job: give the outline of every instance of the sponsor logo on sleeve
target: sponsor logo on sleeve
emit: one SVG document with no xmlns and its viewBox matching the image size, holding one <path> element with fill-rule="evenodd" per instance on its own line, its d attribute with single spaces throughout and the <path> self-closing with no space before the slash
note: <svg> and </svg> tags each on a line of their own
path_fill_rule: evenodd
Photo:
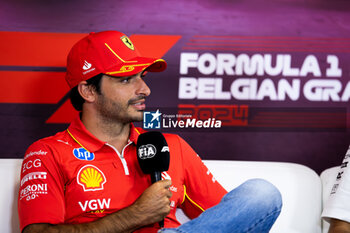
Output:
<svg viewBox="0 0 350 233">
<path fill-rule="evenodd" d="M 94 153 L 92 153 L 83 148 L 75 148 L 73 151 L 74 156 L 78 159 L 81 160 L 91 161 L 94 160 L 95 156 Z"/>
<path fill-rule="evenodd" d="M 32 156 L 37 155 L 46 155 L 48 152 L 40 150 L 38 151 L 32 151 L 27 154 L 24 156 L 24 160 L 25 160 Z"/>
<path fill-rule="evenodd" d="M 33 172 L 31 173 L 30 173 L 24 176 L 21 181 L 21 186 L 26 183 L 26 182 L 30 180 L 34 180 L 38 179 L 42 180 L 47 178 L 47 172 Z"/>
<path fill-rule="evenodd" d="M 29 201 L 35 199 L 39 197 L 39 195 L 45 195 L 48 193 L 47 184 L 45 183 L 41 184 L 32 184 L 28 185 L 24 188 L 20 190 L 20 199 L 21 201 L 24 197 L 26 201 Z"/>
<path fill-rule="evenodd" d="M 22 168 L 22 173 L 23 173 L 28 170 L 29 170 L 34 167 L 34 168 L 38 168 L 41 167 L 42 164 L 40 159 L 36 159 L 34 160 L 30 160 L 26 162 L 23 163 Z"/>
<path fill-rule="evenodd" d="M 82 186 L 85 192 L 88 191 L 97 191 L 102 190 L 105 188 L 103 187 L 106 182 L 106 178 L 103 172 L 95 166 L 91 165 L 84 165 L 79 171 L 77 177 L 77 183 Z"/>
</svg>

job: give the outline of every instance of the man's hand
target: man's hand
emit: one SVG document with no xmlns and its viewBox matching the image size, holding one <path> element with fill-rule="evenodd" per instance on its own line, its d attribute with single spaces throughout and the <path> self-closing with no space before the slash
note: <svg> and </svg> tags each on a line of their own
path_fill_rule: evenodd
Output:
<svg viewBox="0 0 350 233">
<path fill-rule="evenodd" d="M 350 223 L 341 220 L 335 219 L 331 219 L 330 222 L 330 227 L 328 233 L 350 233 Z"/>
<path fill-rule="evenodd" d="M 136 216 L 143 220 L 146 225 L 161 221 L 165 216 L 169 214 L 170 210 L 170 199 L 173 193 L 169 189 L 171 185 L 171 180 L 162 180 L 153 184 L 144 191 L 143 193 L 135 202 L 131 207 L 132 207 Z"/>
<path fill-rule="evenodd" d="M 170 211 L 170 199 L 172 195 L 171 191 L 169 189 L 171 185 L 171 180 L 162 180 L 153 184 L 145 190 L 139 198 L 130 206 L 93 222 L 82 224 L 62 224 L 58 225 L 42 224 L 32 224 L 26 227 L 23 231 L 23 233 L 100 233 L 120 233 L 131 232 L 141 227 L 161 221 Z"/>
</svg>

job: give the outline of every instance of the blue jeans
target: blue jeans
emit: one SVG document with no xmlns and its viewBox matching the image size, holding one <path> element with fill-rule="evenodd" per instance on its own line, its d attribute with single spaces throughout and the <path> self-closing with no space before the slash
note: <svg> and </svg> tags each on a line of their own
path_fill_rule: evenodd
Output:
<svg viewBox="0 0 350 233">
<path fill-rule="evenodd" d="M 263 233 L 268 232 L 279 215 L 282 207 L 282 200 L 281 195 L 277 188 L 267 181 L 260 179 L 251 179 L 242 184 L 241 185 L 224 196 L 219 204 L 207 210 L 195 219 L 185 223 L 177 228 L 167 228 L 159 230 L 158 233 L 241 233 Z"/>
</svg>

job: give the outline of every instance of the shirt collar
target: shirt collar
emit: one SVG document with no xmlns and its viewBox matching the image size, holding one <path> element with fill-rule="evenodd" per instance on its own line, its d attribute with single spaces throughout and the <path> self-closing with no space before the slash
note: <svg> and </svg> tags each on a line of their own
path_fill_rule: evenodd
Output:
<svg viewBox="0 0 350 233">
<path fill-rule="evenodd" d="M 72 122 L 68 128 L 67 131 L 75 142 L 77 142 L 80 146 L 84 148 L 90 152 L 95 152 L 102 148 L 106 143 L 106 142 L 100 140 L 88 131 L 80 119 L 80 118 L 79 114 Z M 129 142 L 133 142 L 133 143 L 137 144 L 137 140 L 139 135 L 144 132 L 144 130 L 140 128 L 136 128 L 131 122 L 130 126 L 130 129 Z"/>
<path fill-rule="evenodd" d="M 134 142 L 132 143 L 137 144 L 137 140 L 139 136 L 139 135 L 145 132 L 146 131 L 141 128 L 133 126 L 135 125 L 131 123 L 130 132 L 129 141 Z"/>
</svg>

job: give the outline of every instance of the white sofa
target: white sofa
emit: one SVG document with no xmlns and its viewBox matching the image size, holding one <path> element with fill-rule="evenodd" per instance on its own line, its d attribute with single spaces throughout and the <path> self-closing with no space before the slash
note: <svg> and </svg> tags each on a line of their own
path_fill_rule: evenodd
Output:
<svg viewBox="0 0 350 233">
<path fill-rule="evenodd" d="M 269 162 L 226 161 L 220 161 L 206 160 L 205 163 L 212 172 L 216 178 L 227 190 L 231 190 L 246 180 L 253 178 L 263 178 L 274 184 L 281 192 L 283 200 L 283 206 L 281 214 L 272 229 L 270 233 L 321 233 L 322 231 L 320 216 L 322 208 L 322 184 L 321 179 L 314 171 L 307 167 L 302 165 L 291 163 Z M 2 187 L 0 193 L 0 204 L 1 208 L 0 229 L 0 233 L 19 233 L 19 224 L 17 214 L 17 196 L 19 185 L 19 177 L 20 173 L 21 159 L 0 159 L 0 183 Z M 334 180 L 335 168 L 326 174 L 323 174 L 323 180 Z M 187 217 L 179 210 L 177 214 L 182 222 L 187 221 Z M 325 223 L 324 232 L 327 232 L 327 226 Z M 327 181 L 331 185 L 331 181 Z"/>
</svg>

